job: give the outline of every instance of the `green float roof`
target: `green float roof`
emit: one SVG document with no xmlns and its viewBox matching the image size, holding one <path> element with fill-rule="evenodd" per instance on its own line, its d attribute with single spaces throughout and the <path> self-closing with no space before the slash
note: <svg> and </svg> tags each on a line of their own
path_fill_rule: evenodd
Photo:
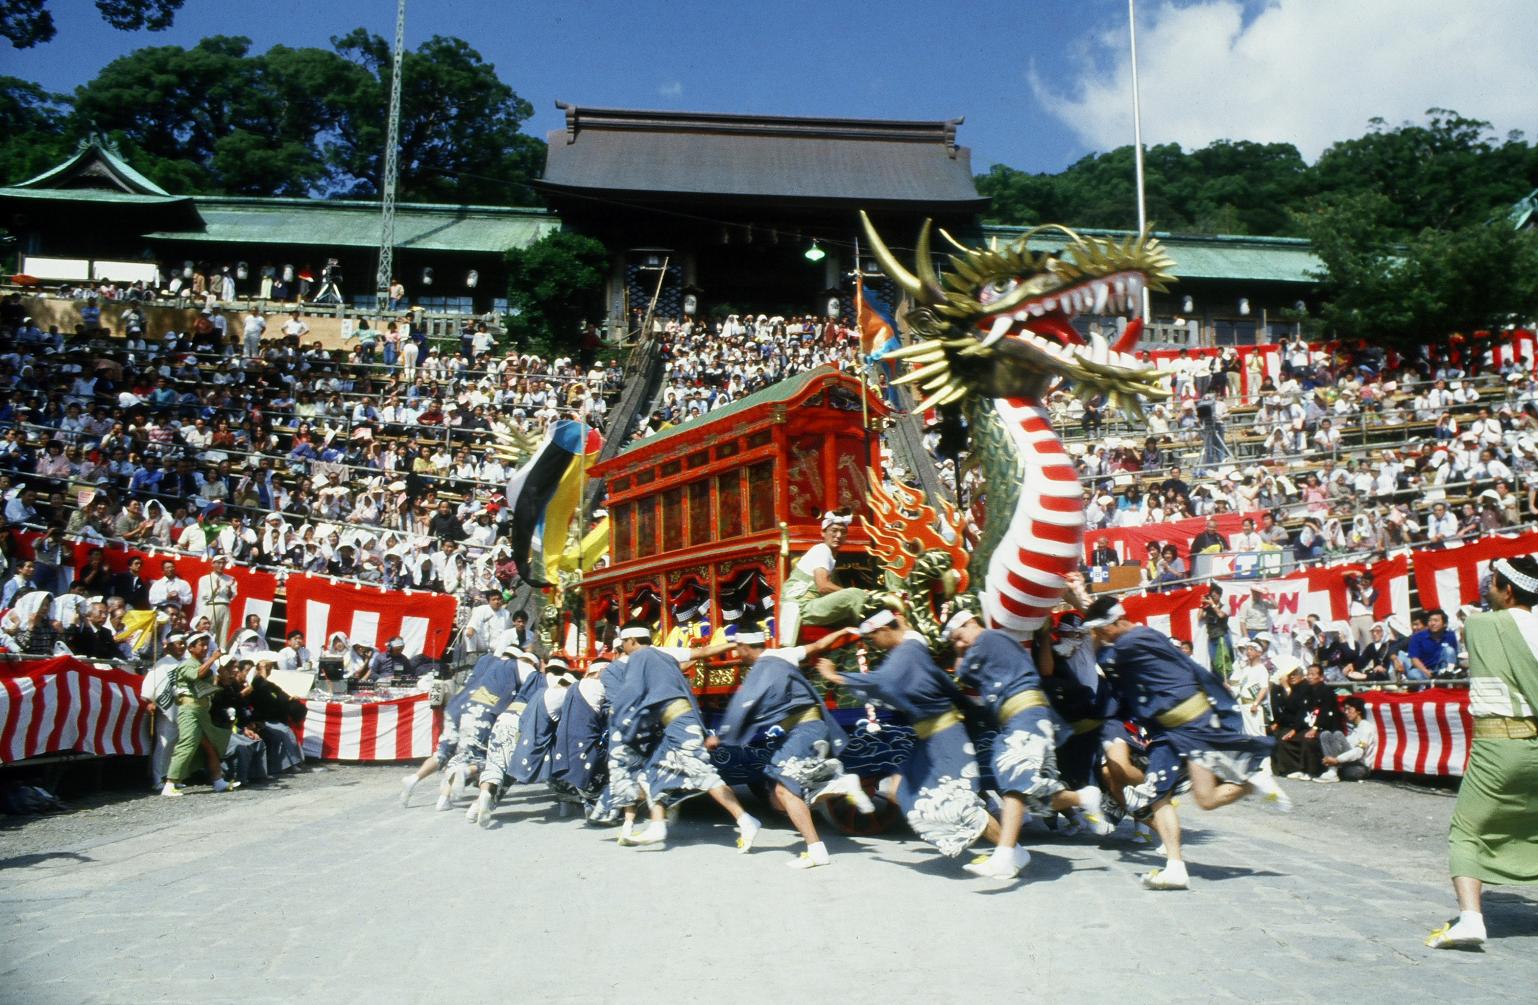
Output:
<svg viewBox="0 0 1538 1005">
<path fill-rule="evenodd" d="M 686 433 L 695 436 L 708 435 L 707 427 L 762 405 L 793 401 L 803 396 L 815 385 L 840 376 L 854 379 L 853 375 L 826 364 L 763 388 L 699 418 L 661 430 L 630 445 L 605 463 L 605 467 L 637 450 L 652 447 L 675 436 Z M 884 414 L 885 406 L 876 396 L 872 396 L 872 412 Z"/>
<path fill-rule="evenodd" d="M 1313 254 L 1309 241 L 1300 238 L 1223 235 L 1202 236 L 1155 232 L 1175 264 L 1174 272 L 1180 280 L 1202 280 L 1264 281 L 1303 284 L 1315 284 L 1324 264 Z M 1016 239 L 1029 228 L 1013 226 L 985 225 L 982 230 L 986 237 L 997 237 L 1002 243 Z M 1034 251 L 1045 251 L 1062 248 L 1065 238 L 1045 235 L 1031 237 L 1029 244 Z M 1131 231 L 1078 228 L 1081 235 L 1124 239 L 1132 235 Z"/>
</svg>

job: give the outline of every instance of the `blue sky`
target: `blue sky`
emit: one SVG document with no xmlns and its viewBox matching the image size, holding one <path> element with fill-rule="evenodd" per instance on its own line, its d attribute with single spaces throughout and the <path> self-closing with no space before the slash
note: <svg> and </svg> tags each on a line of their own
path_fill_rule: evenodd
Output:
<svg viewBox="0 0 1538 1005">
<path fill-rule="evenodd" d="M 1058 171 L 1084 154 L 1131 142 L 1125 0 L 890 0 L 880 5 L 839 0 L 566 0 L 413 0 L 408 12 L 408 45 L 437 34 L 465 37 L 536 110 L 528 128 L 539 136 L 561 125 L 556 99 L 591 105 L 771 114 L 930 119 L 966 116 L 960 141 L 972 149 L 976 171 L 998 161 L 1032 171 Z M 1538 21 L 1521 0 L 1138 0 L 1139 46 L 1145 141 L 1199 146 L 1221 137 L 1294 142 L 1310 159 L 1333 140 L 1359 135 L 1372 115 L 1401 122 L 1436 104 L 1489 120 L 1499 129 L 1538 130 L 1538 89 L 1517 85 L 1538 46 Z M 170 32 L 133 34 L 114 31 L 101 22 L 91 0 L 51 0 L 60 34 L 53 42 L 28 51 L 0 50 L 0 71 L 67 92 L 111 60 L 143 45 L 190 44 L 209 34 L 246 35 L 259 50 L 276 43 L 320 46 L 360 24 L 388 37 L 393 30 L 394 0 L 268 0 L 264 3 L 188 0 Z"/>
</svg>

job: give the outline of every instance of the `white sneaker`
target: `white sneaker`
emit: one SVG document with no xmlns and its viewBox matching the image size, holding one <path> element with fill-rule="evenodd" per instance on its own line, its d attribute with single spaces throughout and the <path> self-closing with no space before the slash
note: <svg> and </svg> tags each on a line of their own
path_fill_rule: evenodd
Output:
<svg viewBox="0 0 1538 1005">
<path fill-rule="evenodd" d="M 416 776 L 413 774 L 404 777 L 402 780 L 402 791 L 400 795 L 400 804 L 403 808 L 407 806 L 418 780 Z"/>
<path fill-rule="evenodd" d="M 1076 791 L 1080 801 L 1079 808 L 1085 823 L 1094 836 L 1103 837 L 1110 835 L 1114 830 L 1114 825 L 1103 815 L 1103 796 L 1099 787 L 1087 786 Z"/>
<path fill-rule="evenodd" d="M 166 797 L 182 797 L 184 794 L 174 782 L 167 781 L 161 789 L 160 794 Z"/>
<path fill-rule="evenodd" d="M 452 804 L 447 788 L 442 788 L 440 792 L 435 804 L 435 809 L 440 812 L 449 809 Z"/>
<path fill-rule="evenodd" d="M 1332 767 L 1313 779 L 1315 782 L 1324 783 L 1334 783 L 1339 781 L 1339 777 L 1336 768 Z"/>
<path fill-rule="evenodd" d="M 472 807 L 471 820 L 483 829 L 489 828 L 493 821 L 493 806 L 491 794 L 483 791 Z"/>
<path fill-rule="evenodd" d="M 1301 771 L 1295 771 L 1287 774 L 1285 777 L 1292 780 L 1299 780 L 1304 781 L 1308 780 L 1312 777 Z"/>
<path fill-rule="evenodd" d="M 762 829 L 761 822 L 745 812 L 738 822 L 739 836 L 737 840 L 737 848 L 739 853 L 746 854 L 751 850 L 757 835 Z"/>
<path fill-rule="evenodd" d="M 1268 774 L 1259 774 L 1249 779 L 1248 783 L 1251 790 L 1262 797 L 1262 804 L 1283 813 L 1290 813 L 1293 807 L 1292 801 L 1282 789 L 1272 776 Z"/>
<path fill-rule="evenodd" d="M 458 801 L 465 793 L 466 768 L 462 765 L 456 765 L 450 769 L 447 779 L 449 797 L 453 801 Z"/>
<path fill-rule="evenodd" d="M 875 811 L 874 804 L 865 791 L 858 775 L 845 774 L 824 788 L 819 797 L 835 795 L 842 795 L 862 815 L 872 815 Z"/>
<path fill-rule="evenodd" d="M 1155 868 L 1141 878 L 1142 885 L 1145 889 L 1157 891 L 1178 890 L 1188 890 L 1189 878 L 1183 862 L 1168 863 L 1164 869 Z"/>
<path fill-rule="evenodd" d="M 815 855 L 808 851 L 803 851 L 794 859 L 786 863 L 787 867 L 796 870 L 806 870 L 831 865 L 831 856 L 824 851 L 821 855 Z"/>
<path fill-rule="evenodd" d="M 965 870 L 980 877 L 994 879 L 1014 879 L 1029 864 L 1031 857 L 1027 850 L 1017 845 L 1009 856 L 1001 855 L 997 850 L 991 856 L 980 856 L 972 862 L 964 866 Z"/>
<path fill-rule="evenodd" d="M 668 833 L 668 827 L 665 822 L 653 820 L 640 833 L 631 835 L 629 843 L 639 846 L 658 844 L 663 844 L 666 840 Z"/>
<path fill-rule="evenodd" d="M 1486 931 L 1482 920 L 1455 918 L 1431 933 L 1424 943 L 1428 948 L 1445 949 L 1467 949 L 1479 947 L 1486 941 Z"/>
</svg>

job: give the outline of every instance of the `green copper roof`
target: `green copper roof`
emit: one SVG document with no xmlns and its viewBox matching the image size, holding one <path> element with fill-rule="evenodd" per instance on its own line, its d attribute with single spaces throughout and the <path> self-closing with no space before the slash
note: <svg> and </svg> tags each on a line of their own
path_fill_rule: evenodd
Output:
<svg viewBox="0 0 1538 1005">
<path fill-rule="evenodd" d="M 205 227 L 197 230 L 158 231 L 145 235 L 153 239 L 235 244 L 322 245 L 337 247 L 378 247 L 382 214 L 378 203 L 360 201 L 211 196 L 195 196 L 193 201 Z M 557 219 L 541 210 L 403 203 L 398 206 L 395 225 L 396 247 L 401 249 L 495 253 L 528 246 L 560 226 Z"/>
<path fill-rule="evenodd" d="M 0 187 L 0 198 L 29 200 L 43 202 L 82 202 L 99 204 L 165 206 L 191 202 L 189 197 L 184 196 L 144 194 L 105 189 L 61 188 L 60 189 L 11 187 Z"/>
<path fill-rule="evenodd" d="M 170 197 L 170 193 L 133 168 L 112 149 L 95 137 L 82 143 L 71 157 L 48 171 L 13 186 L 18 189 L 48 189 L 69 191 L 72 196 L 84 191 L 111 191 L 146 196 Z"/>
<path fill-rule="evenodd" d="M 1324 264 L 1312 253 L 1309 241 L 1299 238 L 1226 235 L 1205 236 L 1156 233 L 1175 263 L 1175 274 L 1180 279 L 1256 281 L 1314 284 Z M 1027 229 L 1022 227 L 985 225 L 982 230 L 986 237 L 996 237 L 1001 241 L 1013 240 Z M 1028 242 L 1033 250 L 1044 251 L 1062 247 L 1064 239 L 1039 235 Z M 1123 238 L 1131 235 L 1130 231 L 1079 229 L 1086 236 Z"/>
</svg>

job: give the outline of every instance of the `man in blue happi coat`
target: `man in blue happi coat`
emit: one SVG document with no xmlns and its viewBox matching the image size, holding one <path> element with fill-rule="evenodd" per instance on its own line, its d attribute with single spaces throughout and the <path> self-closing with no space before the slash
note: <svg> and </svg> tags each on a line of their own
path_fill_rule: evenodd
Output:
<svg viewBox="0 0 1538 1005">
<path fill-rule="evenodd" d="M 964 610 L 954 615 L 945 627 L 958 652 L 956 676 L 961 683 L 976 690 L 984 708 L 999 730 L 992 744 L 993 771 L 1003 802 L 997 845 L 992 857 L 967 865 L 967 870 L 989 878 L 1013 879 L 1031 856 L 1016 844 L 1027 810 L 1041 814 L 1078 808 L 1097 835 L 1106 835 L 1111 829 L 1101 814 L 1101 790 L 1091 785 L 1068 791 L 1058 777 L 1055 747 L 1070 734 L 1068 725 L 1051 707 L 1032 659 L 1018 641 L 1001 631 L 984 628 L 974 613 Z"/>
<path fill-rule="evenodd" d="M 967 701 L 953 679 L 935 664 L 925 639 L 892 610 L 882 608 L 863 621 L 858 630 L 867 641 L 888 653 L 878 668 L 865 673 L 839 674 L 830 659 L 819 659 L 814 668 L 823 679 L 846 687 L 862 698 L 890 708 L 910 724 L 917 737 L 912 751 L 883 794 L 899 806 L 914 833 L 949 857 L 959 856 L 981 836 L 998 839 L 998 824 L 987 811 L 979 794 L 979 774 L 975 748 L 965 728 L 960 706 Z"/>
<path fill-rule="evenodd" d="M 841 795 L 852 800 L 862 814 L 875 812 L 856 775 L 846 774 L 837 756 L 847 741 L 844 732 L 800 670 L 799 664 L 859 634 L 854 628 L 834 632 L 807 645 L 783 649 L 766 649 L 768 634 L 759 626 L 745 626 L 736 633 L 737 652 L 748 674 L 733 697 L 715 736 L 706 739 L 707 750 L 722 744 L 744 746 L 762 732 L 772 732 L 773 752 L 764 774 L 774 782 L 773 796 L 807 844 L 806 850 L 786 865 L 803 870 L 831 864 L 830 856 L 815 827 L 810 807 L 821 799 Z"/>
<path fill-rule="evenodd" d="M 425 760 L 416 772 L 402 779 L 401 805 L 405 807 L 418 783 L 437 771 L 446 771 L 437 809 L 446 809 L 467 779 L 459 774 L 461 764 L 466 775 L 473 770 L 477 770 L 484 750 L 485 736 L 476 729 L 478 711 L 469 708 L 471 696 L 478 693 L 493 665 L 505 660 L 510 663 L 518 649 L 512 631 L 504 631 L 494 642 L 493 648 L 478 659 L 467 676 L 464 684 L 444 705 L 440 738 L 434 753 Z M 467 757 L 455 760 L 462 747 L 471 753 Z M 456 770 L 447 771 L 452 764 Z"/>
<path fill-rule="evenodd" d="M 1148 803 L 1154 828 L 1166 847 L 1166 868 L 1153 870 L 1141 879 L 1145 888 L 1156 890 L 1187 889 L 1188 876 L 1181 852 L 1179 819 L 1171 800 L 1183 780 L 1187 780 L 1196 803 L 1203 809 L 1214 809 L 1257 793 L 1270 805 L 1285 812 L 1292 805 L 1270 774 L 1269 762 L 1274 740 L 1246 733 L 1236 704 L 1221 679 L 1175 647 L 1164 634 L 1132 622 L 1115 598 L 1103 597 L 1091 604 L 1084 623 L 1100 645 L 1112 647 L 1123 710 L 1150 733 L 1148 775 L 1143 785 L 1126 790 L 1130 809 L 1135 795 Z"/>
<path fill-rule="evenodd" d="M 514 765 L 524 724 L 531 720 L 530 707 L 535 709 L 534 717 L 543 713 L 544 694 L 548 682 L 540 667 L 539 658 L 531 653 L 519 649 L 515 654 L 515 670 L 507 682 L 497 680 L 496 703 L 486 708 L 477 724 L 490 721 L 483 763 L 479 779 L 479 794 L 466 813 L 466 820 L 488 828 L 492 821 L 492 810 L 515 779 Z M 510 686 L 513 679 L 517 686 Z"/>
<path fill-rule="evenodd" d="M 611 689 L 611 751 L 620 744 L 639 752 L 644 759 L 639 784 L 649 805 L 651 818 L 646 828 L 625 842 L 641 845 L 663 843 L 667 836 L 667 809 L 692 796 L 706 792 L 732 816 L 739 832 L 738 849 L 748 852 L 762 824 L 744 810 L 734 794 L 718 775 L 704 746 L 705 731 L 692 690 L 676 659 L 650 644 L 637 646 L 629 655 L 618 684 Z"/>
</svg>

